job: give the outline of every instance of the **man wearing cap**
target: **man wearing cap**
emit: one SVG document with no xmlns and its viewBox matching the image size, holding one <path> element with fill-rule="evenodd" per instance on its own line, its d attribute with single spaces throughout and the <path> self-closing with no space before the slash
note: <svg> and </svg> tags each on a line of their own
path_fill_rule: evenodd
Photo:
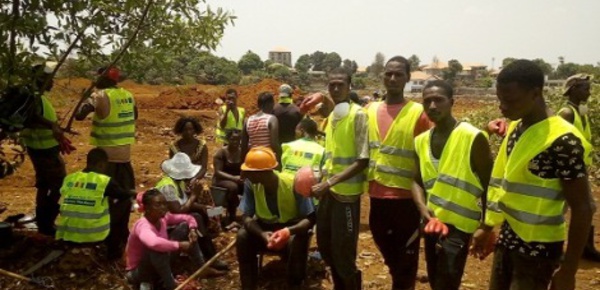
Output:
<svg viewBox="0 0 600 290">
<path fill-rule="evenodd" d="M 226 135 L 227 131 L 236 130 L 241 131 L 243 128 L 245 116 L 245 109 L 237 106 L 238 93 L 235 89 L 231 88 L 226 91 L 225 100 L 225 104 L 222 105 L 217 112 L 219 122 L 217 124 L 216 134 L 219 142 L 227 143 Z"/>
<path fill-rule="evenodd" d="M 275 105 L 273 113 L 278 120 L 279 126 L 279 145 L 296 140 L 295 139 L 295 131 L 296 127 L 302 118 L 303 116 L 298 107 L 292 102 L 293 89 L 290 85 L 284 84 L 279 87 L 279 97 L 278 104 Z"/>
<path fill-rule="evenodd" d="M 591 76 L 584 74 L 577 74 L 568 78 L 562 95 L 568 98 L 567 106 L 563 108 L 557 113 L 563 118 L 574 125 L 585 138 L 588 142 L 592 142 L 591 127 L 588 115 L 587 114 L 588 109 L 586 103 L 591 95 L 590 91 L 591 85 Z M 583 257 L 589 260 L 600 262 L 600 252 L 595 249 L 594 238 L 594 226 L 592 226 L 589 235 L 587 243 L 583 253 Z"/>
<path fill-rule="evenodd" d="M 254 147 L 248 153 L 242 166 L 243 173 L 246 178 L 243 197 L 240 206 L 243 216 L 244 226 L 238 231 L 236 247 L 239 264 L 242 290 L 258 289 L 258 267 L 257 254 L 268 250 L 275 251 L 287 256 L 287 280 L 289 289 L 299 289 L 305 277 L 309 242 L 309 231 L 315 223 L 315 210 L 311 200 L 296 193 L 293 188 L 293 177 L 274 171 L 278 164 L 274 153 L 269 147 Z"/>
<path fill-rule="evenodd" d="M 163 161 L 161 168 L 164 173 L 163 177 L 155 186 L 165 197 L 167 202 L 168 212 L 175 214 L 188 214 L 195 218 L 201 236 L 198 240 L 199 245 L 205 257 L 208 259 L 212 258 L 217 252 L 208 229 L 209 221 L 209 217 L 207 211 L 211 207 L 200 204 L 199 199 L 199 190 L 208 190 L 204 184 L 202 184 L 200 179 L 194 179 L 201 170 L 201 166 L 193 164 L 189 156 L 183 152 L 178 152 L 170 159 Z M 228 264 L 221 260 L 219 260 L 211 265 L 213 269 L 222 270 L 228 270 Z"/>
<path fill-rule="evenodd" d="M 66 175 L 65 163 L 61 156 L 59 142 L 64 136 L 57 122 L 57 116 L 54 108 L 46 95 L 53 87 L 53 80 L 50 78 L 53 70 L 51 63 L 33 66 L 34 84 L 40 96 L 40 102 L 33 117 L 25 124 L 26 128 L 19 134 L 25 145 L 35 171 L 37 193 L 36 198 L 36 216 L 38 231 L 43 234 L 53 236 L 55 232 L 54 223 L 59 211 L 60 188 Z"/>
<path fill-rule="evenodd" d="M 112 178 L 124 189 L 135 190 L 134 172 L 131 163 L 131 146 L 135 141 L 135 121 L 137 117 L 137 110 L 133 95 L 128 91 L 117 86 L 120 76 L 119 70 L 115 67 L 106 67 L 98 69 L 99 76 L 95 84 L 97 89 L 76 114 L 75 118 L 79 121 L 84 120 L 88 114 L 95 112 L 92 121 L 90 144 L 107 151 L 109 162 L 106 174 Z M 132 203 L 130 199 L 118 201 L 114 199 L 109 203 L 111 214 L 111 227 L 114 228 L 107 239 L 112 249 L 110 259 L 118 259 L 122 257 L 123 251 L 129 235 L 128 225 Z"/>
</svg>

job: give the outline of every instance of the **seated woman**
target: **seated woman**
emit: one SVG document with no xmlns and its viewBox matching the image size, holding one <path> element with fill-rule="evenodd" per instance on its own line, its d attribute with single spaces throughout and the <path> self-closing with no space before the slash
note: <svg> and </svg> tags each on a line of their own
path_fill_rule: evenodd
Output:
<svg viewBox="0 0 600 290">
<path fill-rule="evenodd" d="M 186 153 L 190 158 L 193 164 L 200 165 L 201 168 L 196 178 L 203 178 L 207 171 L 208 161 L 208 148 L 204 139 L 198 139 L 197 135 L 202 134 L 203 129 L 197 118 L 190 117 L 180 117 L 173 128 L 174 133 L 180 136 L 180 138 L 169 146 L 169 157 L 171 158 L 175 154 L 179 152 Z"/>
<path fill-rule="evenodd" d="M 209 220 L 208 211 L 212 206 L 203 204 L 199 201 L 200 195 L 210 195 L 206 186 L 196 177 L 200 171 L 202 167 L 192 163 L 188 155 L 179 151 L 170 159 L 164 161 L 161 166 L 164 173 L 163 177 L 155 186 L 165 197 L 167 204 L 167 208 L 170 213 L 184 213 L 192 216 L 196 220 L 201 237 L 197 240 L 205 257 L 212 258 L 216 253 L 216 249 L 211 239 L 216 236 L 209 231 Z M 228 265 L 224 262 L 219 260 L 210 266 L 220 270 L 228 270 Z"/>
<path fill-rule="evenodd" d="M 150 189 L 144 193 L 140 193 L 137 199 L 139 204 L 139 210 L 144 212 L 144 216 L 135 223 L 128 238 L 127 247 L 127 277 L 130 283 L 136 285 L 141 284 L 140 289 L 152 289 L 148 286 L 155 288 L 176 289 L 176 284 L 171 269 L 171 258 L 177 256 L 172 253 L 186 252 L 196 267 L 201 267 L 205 261 L 197 242 L 198 237 L 196 233 L 197 224 L 194 218 L 185 214 L 170 214 L 167 210 L 167 203 L 165 198 L 157 189 Z M 174 226 L 170 233 L 166 232 L 170 226 Z"/>
<path fill-rule="evenodd" d="M 228 143 L 216 152 L 213 159 L 213 164 L 215 173 L 213 179 L 213 186 L 220 187 L 227 190 L 226 202 L 228 217 L 227 224 L 235 223 L 237 208 L 239 204 L 239 198 L 243 193 L 243 187 L 244 181 L 241 177 L 241 164 L 243 163 L 241 151 L 241 132 L 236 130 L 231 130 L 226 133 L 226 139 Z"/>
</svg>

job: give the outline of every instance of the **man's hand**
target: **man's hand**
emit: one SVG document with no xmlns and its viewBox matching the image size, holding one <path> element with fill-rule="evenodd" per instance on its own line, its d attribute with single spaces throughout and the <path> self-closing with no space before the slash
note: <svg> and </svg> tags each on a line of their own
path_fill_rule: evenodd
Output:
<svg viewBox="0 0 600 290">
<path fill-rule="evenodd" d="M 507 129 L 507 121 L 504 119 L 499 118 L 491 121 L 488 124 L 486 130 L 489 134 L 495 134 L 503 138 L 505 137 Z"/>
<path fill-rule="evenodd" d="M 190 248 L 191 244 L 189 241 L 180 241 L 179 244 L 179 250 L 183 252 L 188 252 Z"/>
<path fill-rule="evenodd" d="M 570 273 L 566 271 L 561 267 L 554 274 L 551 281 L 550 290 L 574 290 L 575 288 L 575 273 Z"/>
<path fill-rule="evenodd" d="M 485 259 L 489 255 L 494 251 L 496 239 L 495 233 L 493 232 L 492 228 L 486 227 L 480 227 L 474 232 L 472 244 L 470 248 L 470 254 L 475 257 L 481 260 Z"/>
<path fill-rule="evenodd" d="M 264 241 L 268 244 L 270 240 L 272 235 L 273 235 L 273 232 L 269 231 L 263 231 L 261 235 Z"/>
<path fill-rule="evenodd" d="M 312 197 L 314 197 L 318 199 L 321 199 L 327 192 L 330 188 L 330 183 L 326 181 L 325 181 L 312 186 L 311 191 L 312 189 Z"/>
<path fill-rule="evenodd" d="M 189 231 L 188 238 L 190 243 L 196 243 L 198 239 L 197 229 L 195 228 L 191 228 Z"/>
</svg>

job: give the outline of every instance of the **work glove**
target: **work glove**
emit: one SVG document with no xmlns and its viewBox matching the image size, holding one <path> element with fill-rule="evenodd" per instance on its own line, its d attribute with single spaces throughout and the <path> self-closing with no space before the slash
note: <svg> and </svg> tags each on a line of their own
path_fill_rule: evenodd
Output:
<svg viewBox="0 0 600 290">
<path fill-rule="evenodd" d="M 62 135 L 59 141 L 59 147 L 60 153 L 64 155 L 68 155 L 77 149 L 74 147 L 69 139 L 63 135 Z"/>
<path fill-rule="evenodd" d="M 271 236 L 267 245 L 267 248 L 271 250 L 275 250 L 277 251 L 282 250 L 286 246 L 291 234 L 289 228 L 286 227 L 278 231 L 274 232 Z"/>
<path fill-rule="evenodd" d="M 299 107 L 301 114 L 305 114 L 313 109 L 315 106 L 323 101 L 323 96 L 321 93 L 317 93 L 308 96 L 303 100 Z"/>
<path fill-rule="evenodd" d="M 491 134 L 495 134 L 503 138 L 505 137 L 507 129 L 507 121 L 503 119 L 496 119 L 491 121 L 490 121 L 487 126 L 487 131 Z"/>
</svg>

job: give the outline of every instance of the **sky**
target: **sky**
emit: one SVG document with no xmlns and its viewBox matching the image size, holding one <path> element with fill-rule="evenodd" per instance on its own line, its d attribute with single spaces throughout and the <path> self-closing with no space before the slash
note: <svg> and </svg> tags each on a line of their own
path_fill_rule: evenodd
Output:
<svg viewBox="0 0 600 290">
<path fill-rule="evenodd" d="M 268 58 L 268 51 L 278 47 L 284 47 L 291 51 L 294 62 L 301 54 L 310 54 L 317 50 L 325 52 L 337 52 L 344 59 L 355 60 L 361 68 L 372 64 L 376 52 L 381 52 L 388 58 L 397 55 L 408 57 L 414 54 L 420 58 L 422 64 L 431 63 L 434 56 L 445 62 L 454 58 L 463 63 L 481 63 L 498 69 L 504 57 L 529 58 L 542 58 L 554 66 L 558 65 L 558 57 L 563 56 L 566 62 L 597 64 L 600 60 L 600 1 L 594 0 L 369 0 L 206 0 L 211 7 L 220 7 L 230 11 L 238 17 L 234 25 L 227 28 L 221 43 L 214 54 L 237 60 L 250 49 L 264 60 Z"/>
</svg>

